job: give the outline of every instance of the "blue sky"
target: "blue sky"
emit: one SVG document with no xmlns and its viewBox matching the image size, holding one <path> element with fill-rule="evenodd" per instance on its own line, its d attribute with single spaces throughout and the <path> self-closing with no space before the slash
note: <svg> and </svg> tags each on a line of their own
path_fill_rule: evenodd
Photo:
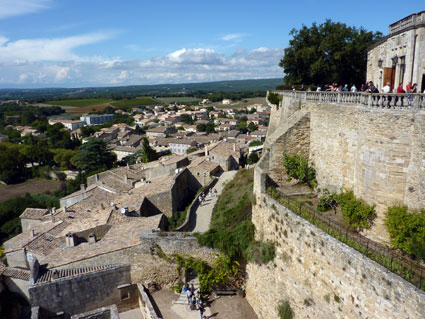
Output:
<svg viewBox="0 0 425 319">
<path fill-rule="evenodd" d="M 235 1 L 231 0 L 202 1 L 124 0 L 120 1 L 78 0 L 0 0 L 0 88 L 70 87 L 195 82 L 222 80 L 281 77 L 283 73 L 278 63 L 290 38 L 289 33 L 292 28 L 299 28 L 304 24 L 308 26 L 315 22 L 321 23 L 327 18 L 354 26 L 387 33 L 388 25 L 410 14 L 425 10 L 424 0 L 414 0 L 404 3 L 393 1 L 355 2 L 306 0 L 292 1 Z"/>
</svg>

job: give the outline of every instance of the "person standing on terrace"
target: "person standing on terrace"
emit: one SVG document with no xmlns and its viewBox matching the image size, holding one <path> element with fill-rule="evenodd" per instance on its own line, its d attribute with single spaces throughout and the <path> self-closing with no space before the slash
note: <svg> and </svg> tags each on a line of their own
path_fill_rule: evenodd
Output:
<svg viewBox="0 0 425 319">
<path fill-rule="evenodd" d="M 390 82 L 385 83 L 387 84 L 382 88 L 382 93 L 390 93 L 391 89 L 390 84 Z"/>
</svg>

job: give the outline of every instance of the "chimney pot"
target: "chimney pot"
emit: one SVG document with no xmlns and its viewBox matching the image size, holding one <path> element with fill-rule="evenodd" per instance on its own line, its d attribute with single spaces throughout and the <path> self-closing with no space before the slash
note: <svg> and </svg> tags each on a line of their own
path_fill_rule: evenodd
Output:
<svg viewBox="0 0 425 319">
<path fill-rule="evenodd" d="M 35 233 L 33 229 L 31 229 L 30 232 L 30 234 L 32 238 L 35 237 Z"/>
<path fill-rule="evenodd" d="M 93 233 L 91 234 L 90 234 L 88 238 L 88 242 L 89 244 L 93 244 L 96 243 L 96 237 L 94 233 Z"/>
<path fill-rule="evenodd" d="M 124 182 L 127 183 L 128 181 L 128 176 L 126 172 L 124 175 Z"/>
<path fill-rule="evenodd" d="M 99 175 L 97 174 L 95 174 L 95 181 L 99 181 Z"/>
<path fill-rule="evenodd" d="M 81 191 L 85 191 L 86 189 L 86 185 L 85 184 L 81 184 L 80 187 Z"/>
</svg>

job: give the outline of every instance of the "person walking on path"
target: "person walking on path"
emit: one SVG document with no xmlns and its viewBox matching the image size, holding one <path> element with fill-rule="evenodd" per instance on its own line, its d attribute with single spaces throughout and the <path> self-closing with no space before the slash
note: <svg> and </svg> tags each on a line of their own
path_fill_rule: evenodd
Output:
<svg viewBox="0 0 425 319">
<path fill-rule="evenodd" d="M 191 304 L 191 300 L 192 294 L 189 288 L 187 291 L 187 296 L 188 304 L 190 305 Z"/>
<path fill-rule="evenodd" d="M 212 197 L 212 188 L 209 188 L 209 197 Z"/>
<path fill-rule="evenodd" d="M 195 289 L 193 283 L 190 285 L 190 290 L 192 294 L 193 296 L 195 292 Z"/>
<path fill-rule="evenodd" d="M 199 308 L 200 314 L 200 318 L 202 319 L 205 317 L 203 315 L 205 310 L 202 304 L 200 304 Z"/>
<path fill-rule="evenodd" d="M 203 200 L 202 195 L 203 194 L 199 195 L 199 202 L 200 206 L 202 206 L 202 202 Z"/>
<path fill-rule="evenodd" d="M 214 188 L 214 197 L 217 197 L 217 190 L 218 189 Z"/>
</svg>

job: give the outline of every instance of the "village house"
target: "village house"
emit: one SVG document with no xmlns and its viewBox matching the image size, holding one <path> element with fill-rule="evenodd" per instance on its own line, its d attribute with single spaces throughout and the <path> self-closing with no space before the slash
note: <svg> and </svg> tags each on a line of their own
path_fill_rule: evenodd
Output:
<svg viewBox="0 0 425 319">
<path fill-rule="evenodd" d="M 79 127 L 85 126 L 86 123 L 84 121 L 78 120 L 72 120 L 60 118 L 56 118 L 58 119 L 49 119 L 48 123 L 51 125 L 58 123 L 62 124 L 67 129 L 72 131 L 78 128 Z"/>
<path fill-rule="evenodd" d="M 80 117 L 80 120 L 85 122 L 88 126 L 98 125 L 102 125 L 113 120 L 114 118 L 114 114 L 85 114 Z"/>
<path fill-rule="evenodd" d="M 150 128 L 146 131 L 146 135 L 151 138 L 158 137 L 167 137 L 174 133 L 178 132 L 177 131 L 174 127 L 168 126 L 169 127 L 163 126 L 157 126 L 159 127 Z"/>
<path fill-rule="evenodd" d="M 171 153 L 174 153 L 179 155 L 186 154 L 188 149 L 192 147 L 196 147 L 198 143 L 194 140 L 186 139 L 173 139 L 169 141 L 169 145 Z"/>
</svg>

